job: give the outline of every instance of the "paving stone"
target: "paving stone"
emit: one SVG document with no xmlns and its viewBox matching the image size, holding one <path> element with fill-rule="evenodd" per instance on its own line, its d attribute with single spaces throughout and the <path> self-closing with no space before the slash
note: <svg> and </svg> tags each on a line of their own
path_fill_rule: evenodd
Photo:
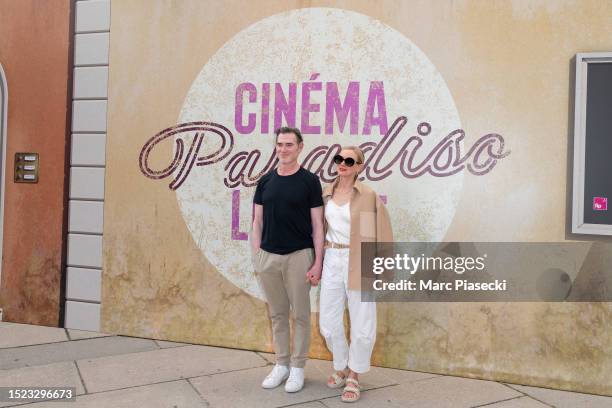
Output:
<svg viewBox="0 0 612 408">
<path fill-rule="evenodd" d="M 315 402 L 310 402 L 294 405 L 291 406 L 291 408 L 325 408 L 325 406 L 322 402 L 318 401 L 313 401 Z"/>
<path fill-rule="evenodd" d="M 68 332 L 69 336 L 71 340 L 77 340 L 102 337 L 115 336 L 112 334 L 102 333 L 98 332 L 81 330 L 73 329 L 66 329 Z"/>
<path fill-rule="evenodd" d="M 359 402 L 359 406 L 376 408 L 383 407 L 399 407 L 403 408 L 418 407 L 454 408 L 471 407 L 504 400 L 523 395 L 502 384 L 496 382 L 445 376 L 441 376 L 427 379 L 362 392 L 362 396 Z M 323 399 L 324 404 L 330 408 L 347 406 L 339 398 Z"/>
<path fill-rule="evenodd" d="M 271 364 L 275 364 L 276 362 L 275 354 L 271 353 L 259 352 L 256 353 Z"/>
<path fill-rule="evenodd" d="M 87 389 L 91 392 L 96 392 L 180 379 L 263 366 L 265 363 L 255 352 L 194 345 L 188 346 L 154 350 L 145 352 L 83 360 L 77 362 Z"/>
<path fill-rule="evenodd" d="M 203 408 L 207 406 L 205 402 L 185 380 L 177 381 L 125 389 L 85 395 L 77 397 L 76 403 L 66 403 L 66 408 L 138 408 L 142 407 L 151 408 Z M 46 402 L 27 405 L 26 408 L 61 408 L 58 402 Z"/>
<path fill-rule="evenodd" d="M 20 367 L 41 365 L 64 361 L 70 361 L 82 359 L 124 354 L 159 349 L 152 340 L 126 337 L 112 336 L 114 337 L 106 337 L 46 344 L 4 349 L 0 349 L 0 369 L 7 369 Z"/>
<path fill-rule="evenodd" d="M 49 343 L 67 341 L 69 340 L 63 328 L 21 324 L 6 322 L 0 322 L 0 348 L 6 348 Z"/>
<path fill-rule="evenodd" d="M 304 389 L 296 393 L 285 393 L 283 385 L 271 390 L 262 388 L 261 383 L 271 370 L 271 366 L 189 379 L 199 393 L 204 396 L 211 408 L 240 407 L 259 408 L 269 408 L 309 402 L 339 394 L 339 390 L 333 390 L 326 387 L 322 373 L 311 364 L 307 364 L 305 371 L 306 380 Z"/>
<path fill-rule="evenodd" d="M 549 408 L 550 406 L 542 403 L 536 400 L 526 396 L 521 397 L 495 403 L 484 406 L 481 408 Z"/>
<path fill-rule="evenodd" d="M 191 344 L 188 343 L 184 343 L 174 342 L 159 340 L 155 340 L 155 341 L 161 349 L 162 348 L 168 348 L 186 346 Z"/>
<path fill-rule="evenodd" d="M 194 378 L 190 380 L 199 393 L 205 396 L 211 407 L 221 407 L 230 406 L 235 407 L 246 406 L 255 408 L 276 407 L 313 401 L 332 396 L 339 396 L 341 391 L 337 389 L 331 389 L 326 386 L 326 381 L 330 372 L 330 362 L 323 360 L 308 360 L 305 371 L 305 386 L 303 390 L 297 393 L 286 393 L 283 386 L 270 390 L 261 389 L 261 382 L 270 371 L 270 366 L 248 370 Z M 376 369 L 363 376 L 362 384 L 365 389 L 389 385 L 393 382 L 384 374 L 385 369 Z"/>
<path fill-rule="evenodd" d="M 76 387 L 76 394 L 82 394 L 85 392 L 76 367 L 74 362 L 63 362 L 33 367 L 26 367 L 7 370 L 0 370 L 0 386 L 7 387 Z M 18 405 L 14 403 L 0 402 L 0 407 Z M 54 407 L 59 408 L 58 402 Z"/>
<path fill-rule="evenodd" d="M 557 390 L 512 384 L 507 384 L 511 387 L 540 401 L 554 406 L 558 408 L 607 408 L 612 407 L 612 397 L 581 393 Z"/>
</svg>

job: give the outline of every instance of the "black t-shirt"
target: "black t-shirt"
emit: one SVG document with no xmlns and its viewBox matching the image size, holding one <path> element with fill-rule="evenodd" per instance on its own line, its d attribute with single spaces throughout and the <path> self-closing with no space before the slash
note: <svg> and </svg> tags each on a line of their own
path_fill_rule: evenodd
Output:
<svg viewBox="0 0 612 408">
<path fill-rule="evenodd" d="M 323 206 L 321 185 L 317 176 L 301 167 L 296 173 L 286 176 L 280 176 L 275 168 L 261 178 L 257 186 L 253 202 L 263 206 L 263 224 L 261 248 L 267 252 L 284 255 L 299 250 L 307 248 L 313 248 L 311 215 L 309 209 Z"/>
</svg>

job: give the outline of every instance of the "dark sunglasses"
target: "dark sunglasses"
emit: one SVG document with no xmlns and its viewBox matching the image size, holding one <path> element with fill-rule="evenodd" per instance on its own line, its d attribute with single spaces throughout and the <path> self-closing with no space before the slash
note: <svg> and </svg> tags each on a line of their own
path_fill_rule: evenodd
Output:
<svg viewBox="0 0 612 408">
<path fill-rule="evenodd" d="M 339 155 L 335 155 L 333 159 L 333 162 L 337 165 L 341 164 L 343 162 L 347 167 L 351 167 L 355 164 L 361 164 L 361 162 L 356 162 L 353 158 L 349 157 L 345 158 L 343 156 Z"/>
</svg>

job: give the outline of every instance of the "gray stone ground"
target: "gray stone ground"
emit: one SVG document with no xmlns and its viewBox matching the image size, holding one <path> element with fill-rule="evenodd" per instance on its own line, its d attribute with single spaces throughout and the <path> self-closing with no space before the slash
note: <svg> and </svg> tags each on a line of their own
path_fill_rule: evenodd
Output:
<svg viewBox="0 0 612 408">
<path fill-rule="evenodd" d="M 306 369 L 306 386 L 300 393 L 286 394 L 282 387 L 272 390 L 263 390 L 259 384 L 271 368 L 272 357 L 264 353 L 110 335 L 67 329 L 0 322 L 0 387 L 53 386 L 76 386 L 77 402 L 42 402 L 20 403 L 0 402 L 0 407 L 20 405 L 33 408 L 120 407 L 138 408 L 237 407 L 273 407 L 326 408 L 351 406 L 340 401 L 340 391 L 326 388 L 325 381 L 332 368 L 329 361 L 310 360 Z M 360 402 L 352 405 L 360 407 L 486 407 L 494 408 L 583 407 L 612 407 L 612 397 L 607 397 L 417 372 L 380 368 L 374 368 L 360 380 L 364 389 Z"/>
</svg>

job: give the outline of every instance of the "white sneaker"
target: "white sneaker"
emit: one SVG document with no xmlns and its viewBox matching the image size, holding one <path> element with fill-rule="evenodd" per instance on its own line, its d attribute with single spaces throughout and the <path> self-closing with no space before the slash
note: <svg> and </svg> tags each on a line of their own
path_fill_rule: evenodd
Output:
<svg viewBox="0 0 612 408">
<path fill-rule="evenodd" d="M 278 386 L 289 377 L 289 370 L 287 366 L 275 365 L 270 374 L 266 377 L 262 383 L 262 388 L 269 389 L 274 388 Z"/>
<path fill-rule="evenodd" d="M 292 367 L 290 371 L 289 377 L 285 385 L 285 391 L 290 393 L 299 391 L 303 388 L 304 384 L 304 368 L 298 368 Z"/>
</svg>

